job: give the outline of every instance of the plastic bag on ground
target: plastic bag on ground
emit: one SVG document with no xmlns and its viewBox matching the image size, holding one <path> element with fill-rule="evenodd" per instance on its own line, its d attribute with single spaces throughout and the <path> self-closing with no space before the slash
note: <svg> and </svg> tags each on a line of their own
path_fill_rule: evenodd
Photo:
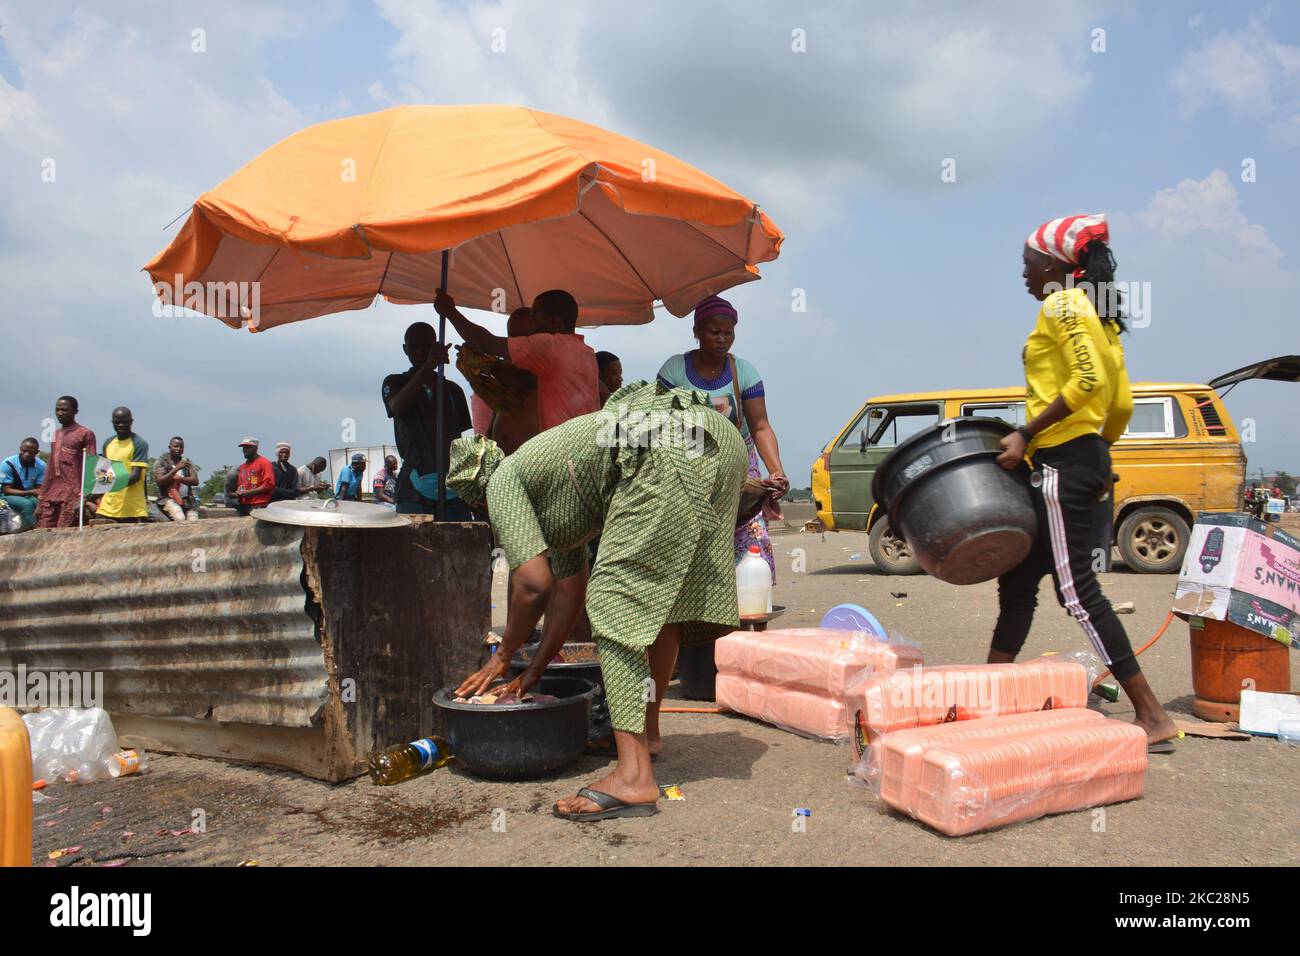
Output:
<svg viewBox="0 0 1300 956">
<path fill-rule="evenodd" d="M 923 663 L 922 651 L 914 645 L 890 642 L 867 632 L 816 628 L 787 628 L 760 632 L 736 631 L 715 642 L 715 662 L 717 666 L 716 697 L 719 706 L 805 736 L 845 742 L 852 732 L 852 714 L 846 703 L 849 688 L 862 682 L 864 674 L 891 672 L 897 667 Z"/>
<path fill-rule="evenodd" d="M 1002 737 L 1008 734 L 1036 732 L 1064 726 L 1095 723 L 1105 719 L 1101 713 L 1084 708 L 1070 708 L 955 722 L 895 731 L 874 740 L 853 768 L 853 775 L 865 784 L 885 802 L 911 815 L 915 813 L 922 758 L 928 749 L 959 741 Z"/>
<path fill-rule="evenodd" d="M 985 664 L 930 667 L 900 667 L 891 673 L 873 675 L 849 688 L 848 705 L 853 714 L 859 755 L 880 736 L 907 728 L 930 726 L 953 721 L 993 717 L 1041 710 L 1086 707 L 1090 686 L 1085 665 L 1058 655 L 1013 664 Z"/>
<path fill-rule="evenodd" d="M 1009 731 L 1000 736 L 948 741 L 928 747 L 920 756 L 920 769 L 908 814 L 949 836 L 959 836 L 1056 813 L 1074 811 L 1141 797 L 1148 760 L 1146 732 L 1134 724 L 1106 718 L 1033 731 Z"/>
<path fill-rule="evenodd" d="M 108 779 L 139 769 L 138 758 L 134 764 L 129 757 L 124 761 L 119 757 L 117 735 L 107 712 L 100 708 L 50 708 L 24 716 L 32 746 L 34 779 L 43 778 L 51 782 L 62 780 L 85 783 Z"/>
</svg>

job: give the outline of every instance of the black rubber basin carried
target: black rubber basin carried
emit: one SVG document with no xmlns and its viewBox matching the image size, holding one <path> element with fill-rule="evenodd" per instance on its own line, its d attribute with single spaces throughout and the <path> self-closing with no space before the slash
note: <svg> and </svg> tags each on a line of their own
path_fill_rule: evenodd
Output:
<svg viewBox="0 0 1300 956">
<path fill-rule="evenodd" d="M 581 756 L 587 741 L 590 711 L 597 688 L 591 681 L 565 676 L 552 676 L 546 674 L 534 691 L 558 697 L 554 702 L 501 705 L 454 703 L 454 688 L 445 688 L 434 694 L 433 705 L 444 717 L 449 742 L 458 766 L 475 775 L 499 779 L 529 779 L 549 775 L 568 766 Z"/>
<path fill-rule="evenodd" d="M 892 530 L 902 535 L 926 572 L 946 582 L 962 585 L 988 581 L 1016 567 L 1027 556 L 1037 533 L 1037 519 L 1028 489 L 1028 466 L 1009 471 L 996 464 L 1001 439 L 1015 429 L 997 418 L 961 417 L 941 422 L 901 443 L 878 467 L 872 484 L 873 498 L 887 512 Z"/>
</svg>

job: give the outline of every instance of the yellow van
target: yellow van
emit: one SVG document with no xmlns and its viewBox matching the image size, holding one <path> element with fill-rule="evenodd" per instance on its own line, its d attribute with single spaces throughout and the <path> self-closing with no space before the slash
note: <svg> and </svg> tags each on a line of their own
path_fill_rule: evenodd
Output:
<svg viewBox="0 0 1300 956">
<path fill-rule="evenodd" d="M 1244 494 L 1246 461 L 1235 426 L 1212 386 L 1187 383 L 1134 383 L 1134 414 L 1125 435 L 1112 447 L 1113 470 L 1120 477 L 1115 487 L 1112 539 L 1128 568 L 1141 573 L 1178 572 L 1197 511 L 1238 511 Z M 878 568 L 893 574 L 915 574 L 921 569 L 904 541 L 890 532 L 888 519 L 872 501 L 871 484 L 877 466 L 901 441 L 939 421 L 956 416 L 997 417 L 1017 426 L 1024 424 L 1024 387 L 885 395 L 869 399 L 812 465 L 811 487 L 819 519 L 829 531 L 868 531 L 870 553 Z"/>
</svg>

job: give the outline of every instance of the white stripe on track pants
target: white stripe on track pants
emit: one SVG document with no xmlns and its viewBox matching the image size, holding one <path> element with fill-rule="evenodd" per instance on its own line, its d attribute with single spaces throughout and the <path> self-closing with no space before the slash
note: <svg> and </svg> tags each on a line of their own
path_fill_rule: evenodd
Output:
<svg viewBox="0 0 1300 956">
<path fill-rule="evenodd" d="M 1041 579 L 1046 574 L 1052 574 L 1059 602 L 1076 619 L 1093 649 L 1118 680 L 1126 680 L 1140 671 L 1125 630 L 1102 592 L 1094 571 L 1102 545 L 1095 523 L 1098 498 L 1109 483 L 1111 464 L 1108 447 L 1099 435 L 1090 435 L 1035 452 L 1030 492 L 1039 518 L 1039 536 L 1025 561 L 998 579 L 999 615 L 992 642 L 993 649 L 1018 655 L 1031 628 Z"/>
</svg>

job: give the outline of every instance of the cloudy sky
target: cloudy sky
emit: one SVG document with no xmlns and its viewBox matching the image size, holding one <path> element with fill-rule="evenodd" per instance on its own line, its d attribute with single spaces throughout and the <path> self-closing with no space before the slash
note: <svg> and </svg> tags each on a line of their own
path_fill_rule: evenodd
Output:
<svg viewBox="0 0 1300 956">
<path fill-rule="evenodd" d="M 1271 355 L 1300 352 L 1300 18 L 1289 4 L 1165 2 L 1128 6 L 1061 2 L 768 4 L 752 2 L 432 2 L 425 0 L 101 4 L 0 2 L 0 328 L 4 328 L 0 454 L 42 430 L 60 393 L 79 396 L 83 421 L 107 436 L 112 406 L 130 404 L 140 433 L 159 449 L 177 431 L 188 438 L 190 456 L 205 470 L 236 460 L 242 434 L 293 441 L 297 461 L 340 445 L 343 420 L 357 421 L 356 443 L 392 442 L 378 392 L 384 374 L 405 368 L 400 331 L 432 308 L 385 305 L 290 325 L 255 337 L 199 316 L 156 318 L 144 265 L 169 241 L 192 200 L 279 139 L 308 124 L 403 103 L 515 103 L 573 116 L 648 142 L 702 168 L 759 202 L 788 235 L 780 259 L 731 296 L 741 311 L 737 351 L 761 370 L 788 474 L 805 485 L 810 462 L 867 396 L 886 392 L 1004 385 L 1021 381 L 1020 351 L 1037 307 L 1023 292 L 1019 257 L 1026 234 L 1043 220 L 1078 212 L 1107 212 L 1122 278 L 1149 289 L 1146 313 L 1125 344 L 1133 379 L 1197 381 Z M 1300 470 L 1298 387 L 1251 382 L 1227 397 L 1234 419 L 1255 421 L 1250 468 Z M 693 347 L 689 322 L 664 314 L 649 326 L 590 331 L 589 343 L 621 354 L 628 378 L 650 377 L 669 354 Z"/>
</svg>

